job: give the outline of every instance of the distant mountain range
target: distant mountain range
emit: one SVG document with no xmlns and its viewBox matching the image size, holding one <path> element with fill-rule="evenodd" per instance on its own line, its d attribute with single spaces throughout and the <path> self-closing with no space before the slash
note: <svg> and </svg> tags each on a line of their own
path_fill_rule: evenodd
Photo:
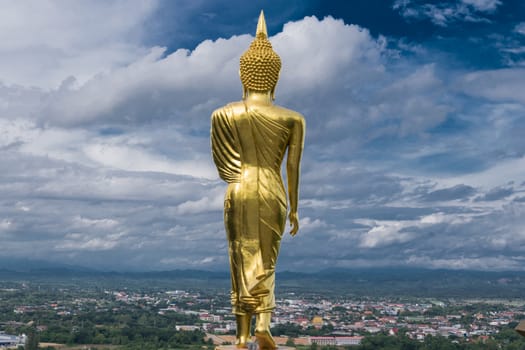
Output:
<svg viewBox="0 0 525 350">
<path fill-rule="evenodd" d="M 7 270 L 17 272 L 28 272 L 33 270 L 46 269 L 68 269 L 78 271 L 97 271 L 92 269 L 74 265 L 59 263 L 51 262 L 43 260 L 26 259 L 22 258 L 4 257 L 0 257 L 0 270 Z"/>
<path fill-rule="evenodd" d="M 365 296 L 401 296 L 429 297 L 470 298 L 525 298 L 525 271 L 504 271 L 500 272 L 456 270 L 436 270 L 416 268 L 392 268 L 329 269 L 313 273 L 304 273 L 285 271 L 277 272 L 277 287 L 280 292 L 292 291 L 306 293 L 311 292 L 329 294 Z M 196 270 L 182 270 L 139 272 L 121 272 L 101 271 L 75 266 L 28 260 L 18 260 L 10 259 L 7 264 L 4 259 L 0 259 L 0 280 L 33 280 L 41 282 L 60 281 L 77 281 L 88 280 L 92 283 L 117 283 L 124 286 L 128 284 L 139 285 L 155 285 L 169 288 L 183 287 L 229 288 L 229 272 L 223 272 Z"/>
</svg>

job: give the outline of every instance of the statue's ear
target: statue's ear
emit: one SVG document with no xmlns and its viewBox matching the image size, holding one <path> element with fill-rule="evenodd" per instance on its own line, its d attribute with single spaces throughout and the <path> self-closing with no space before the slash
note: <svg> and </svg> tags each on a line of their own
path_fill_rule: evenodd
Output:
<svg viewBox="0 0 525 350">
<path fill-rule="evenodd" d="M 246 89 L 243 83 L 243 92 L 242 99 L 244 100 L 246 96 Z M 239 78 L 241 77 L 241 71 L 240 69 L 238 70 Z M 241 78 L 241 82 L 242 84 L 242 80 Z"/>
<path fill-rule="evenodd" d="M 274 86 L 272 87 L 271 92 L 271 98 L 273 102 L 275 99 L 275 91 L 277 83 L 280 77 L 280 70 L 277 77 L 277 80 Z"/>
</svg>

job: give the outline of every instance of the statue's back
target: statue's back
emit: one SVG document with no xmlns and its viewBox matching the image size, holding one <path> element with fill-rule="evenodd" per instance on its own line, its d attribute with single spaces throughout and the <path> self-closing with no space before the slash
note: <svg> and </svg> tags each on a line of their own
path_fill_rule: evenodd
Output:
<svg viewBox="0 0 525 350">
<path fill-rule="evenodd" d="M 241 102 L 233 104 L 232 108 L 233 114 L 232 119 L 235 130 L 234 134 L 238 139 L 241 164 L 245 166 L 255 166 L 265 168 L 270 168 L 280 174 L 281 165 L 296 119 L 300 118 L 299 114 L 290 110 L 276 106 L 249 106 Z"/>
</svg>

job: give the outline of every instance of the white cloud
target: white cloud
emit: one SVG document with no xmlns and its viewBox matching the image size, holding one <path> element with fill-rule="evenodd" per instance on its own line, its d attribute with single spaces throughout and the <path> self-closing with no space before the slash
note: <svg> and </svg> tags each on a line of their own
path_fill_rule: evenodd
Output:
<svg viewBox="0 0 525 350">
<path fill-rule="evenodd" d="M 514 31 L 522 35 L 525 35 L 525 22 L 521 22 L 515 26 Z"/>
<path fill-rule="evenodd" d="M 209 193 L 204 197 L 197 200 L 192 200 L 184 202 L 177 206 L 176 213 L 179 215 L 188 215 L 212 211 L 218 211 L 222 210 L 224 202 L 224 195 L 225 187 L 221 186 L 216 188 Z"/>
<path fill-rule="evenodd" d="M 185 175 L 213 179 L 217 179 L 217 174 L 207 154 L 202 156 L 202 161 L 198 161 L 192 151 L 180 155 L 181 159 L 172 159 L 166 155 L 159 155 L 154 148 L 157 141 L 148 136 L 143 136 L 141 130 L 137 133 L 130 133 L 125 136 L 105 136 L 89 130 L 78 128 L 47 127 L 42 129 L 33 122 L 24 119 L 12 120 L 0 119 L 0 133 L 3 137 L 0 141 L 0 147 L 11 147 L 24 154 L 50 158 L 90 166 L 99 166 L 130 171 L 163 172 L 173 174 Z M 176 139 L 181 137 L 171 133 L 169 143 L 176 143 Z M 182 140 L 191 148 L 191 140 L 187 138 Z"/>
<path fill-rule="evenodd" d="M 207 257 L 200 259 L 194 259 L 186 257 L 177 257 L 175 258 L 165 258 L 160 260 L 160 264 L 164 265 L 173 266 L 185 266 L 193 268 L 207 268 L 212 265 L 217 265 L 218 262 L 224 264 L 224 260 L 216 257 Z"/>
<path fill-rule="evenodd" d="M 432 258 L 420 256 L 412 256 L 407 259 L 408 265 L 421 266 L 438 269 L 454 269 L 477 270 L 486 270 L 490 271 L 505 270 L 519 270 L 522 268 L 523 260 L 521 256 L 509 256 L 481 257 L 472 258 L 466 257 L 443 259 L 432 257 Z"/>
<path fill-rule="evenodd" d="M 437 212 L 423 217 L 420 219 L 420 223 L 423 224 L 435 225 L 436 224 L 446 223 L 454 225 L 455 224 L 463 224 L 471 222 L 473 220 L 472 215 L 468 215 L 446 214 L 441 212 Z"/>
<path fill-rule="evenodd" d="M 451 181 L 458 182 L 456 181 L 469 183 L 487 188 L 499 185 L 502 183 L 513 181 L 520 182 L 525 178 L 525 157 L 520 157 L 518 158 L 502 160 L 493 166 L 485 170 L 456 177 L 457 178 L 441 181 L 445 182 Z"/>
<path fill-rule="evenodd" d="M 84 147 L 84 151 L 88 158 L 105 166 L 130 171 L 142 171 L 159 172 L 208 178 L 212 179 L 217 177 L 216 170 L 211 167 L 209 162 L 201 163 L 191 160 L 184 161 L 182 160 L 175 161 L 170 159 L 166 156 L 160 156 L 149 152 L 139 148 L 121 145 L 103 144 L 89 144 Z"/>
<path fill-rule="evenodd" d="M 469 72 L 458 79 L 457 83 L 462 92 L 472 96 L 479 97 L 499 102 L 517 102 L 521 104 L 525 104 L 525 95 L 520 92 L 525 83 L 525 69 L 519 68 L 509 68 L 505 69 Z"/>
<path fill-rule="evenodd" d="M 6 231 L 13 227 L 14 226 L 13 222 L 9 219 L 2 219 L 0 222 L 0 231 Z"/>
<path fill-rule="evenodd" d="M 228 40 L 220 39 L 214 42 L 204 41 L 192 51 L 181 49 L 164 57 L 165 48 L 155 47 L 138 60 L 124 67 L 117 68 L 106 74 L 100 74 L 76 89 L 62 89 L 51 95 L 40 117 L 66 125 L 104 121 L 123 123 L 147 122 L 153 120 L 179 120 L 188 126 L 203 122 L 203 118 L 208 122 L 209 114 L 225 96 L 234 96 L 233 91 L 240 92 L 238 73 L 238 58 L 249 42 L 249 35 L 234 37 Z"/>
<path fill-rule="evenodd" d="M 386 39 L 381 37 L 374 39 L 367 30 L 355 25 L 349 25 L 340 20 L 329 17 L 319 20 L 314 17 L 307 17 L 300 21 L 286 23 L 282 32 L 276 35 L 271 40 L 275 50 L 282 58 L 283 66 L 278 88 L 284 90 L 287 95 L 304 89 L 318 91 L 323 88 L 330 88 L 330 84 L 343 88 L 350 79 L 360 81 L 366 79 L 374 79 L 374 75 L 383 73 L 384 69 L 381 58 L 386 46 Z"/>
<path fill-rule="evenodd" d="M 431 214 L 422 216 L 415 220 L 399 220 L 395 221 L 387 220 L 377 220 L 361 219 L 355 220 L 355 223 L 370 227 L 367 231 L 362 234 L 359 245 L 363 248 L 375 248 L 382 247 L 394 244 L 405 243 L 414 240 L 420 239 L 418 232 L 429 230 L 440 225 L 445 225 L 449 227 L 457 227 L 471 222 L 477 217 L 481 216 L 481 213 L 469 214 L 448 214 L 441 212 L 436 212 Z"/>
<path fill-rule="evenodd" d="M 308 216 L 299 218 L 299 228 L 300 236 L 307 234 L 317 235 L 321 234 L 325 234 L 326 232 L 330 230 L 331 225 L 324 221 L 318 218 L 312 218 Z M 285 232 L 289 229 L 285 228 Z"/>
<path fill-rule="evenodd" d="M 91 78 L 95 75 L 132 62 L 145 51 L 140 44 L 142 23 L 157 6 L 157 1 L 134 2 L 132 6 L 126 1 L 119 0 L 98 2 L 87 1 L 61 2 L 43 0 L 24 2 L 3 2 L 0 17 L 0 75 L 4 83 L 47 88 L 56 88 L 69 76 L 73 75 L 81 83 Z"/>
<path fill-rule="evenodd" d="M 369 118 L 373 119 L 378 118 L 382 119 L 387 118 L 393 120 L 399 119 L 399 125 L 397 128 L 398 135 L 404 136 L 424 131 L 442 122 L 453 109 L 440 99 L 443 98 L 443 82 L 436 76 L 434 65 L 426 65 L 416 68 L 414 72 L 407 76 L 399 79 L 390 85 L 382 89 L 378 97 L 380 101 L 369 108 Z"/>
<path fill-rule="evenodd" d="M 448 2 L 416 4 L 411 0 L 396 0 L 392 8 L 399 11 L 404 18 L 428 19 L 436 25 L 446 27 L 452 22 L 460 21 L 473 22 L 491 22 L 483 15 L 493 13 L 502 2 L 499 0 L 461 0 L 455 3 Z"/>
<path fill-rule="evenodd" d="M 498 6 L 502 4 L 501 0 L 461 0 L 462 3 L 468 5 L 472 6 L 475 10 L 482 12 L 491 12 L 497 9 Z"/>
<path fill-rule="evenodd" d="M 83 236 L 79 237 L 79 235 L 71 234 L 65 238 L 62 242 L 56 245 L 55 249 L 60 250 L 74 251 L 78 250 L 93 251 L 101 251 L 110 250 L 116 247 L 119 243 L 118 239 L 120 235 L 111 235 L 106 237 L 94 238 L 85 240 Z"/>
<path fill-rule="evenodd" d="M 73 223 L 74 227 L 90 228 L 111 229 L 118 225 L 119 222 L 116 220 L 107 218 L 99 219 L 91 219 L 80 216 L 78 216 L 73 219 Z"/>
<path fill-rule="evenodd" d="M 379 223 L 375 223 L 374 226 L 363 235 L 359 245 L 362 248 L 373 248 L 392 244 L 393 243 L 403 243 L 412 240 L 414 235 L 409 232 L 403 232 L 402 230 L 407 227 L 407 224 L 402 222 L 396 221 L 392 222 L 384 221 Z"/>
</svg>

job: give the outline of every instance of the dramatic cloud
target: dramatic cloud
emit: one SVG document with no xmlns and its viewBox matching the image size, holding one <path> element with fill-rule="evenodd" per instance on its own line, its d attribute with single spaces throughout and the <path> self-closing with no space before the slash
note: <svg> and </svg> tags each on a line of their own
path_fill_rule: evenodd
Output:
<svg viewBox="0 0 525 350">
<path fill-rule="evenodd" d="M 227 269 L 227 248 L 222 219 L 224 184 L 218 179 L 209 151 L 209 116 L 214 109 L 242 97 L 237 61 L 254 36 L 246 34 L 200 42 L 193 50 L 149 45 L 142 24 L 154 21 L 156 1 L 129 7 L 125 1 L 77 2 L 59 8 L 54 1 L 41 1 L 35 8 L 13 3 L 0 15 L 2 32 L 18 33 L 0 43 L 1 60 L 0 77 L 0 233 L 3 254 L 102 268 L 146 270 L 180 268 Z M 275 102 L 304 113 L 307 125 L 301 189 L 299 236 L 284 236 L 279 269 L 398 265 L 490 269 L 521 269 L 524 243 L 525 110 L 523 70 L 515 66 L 492 70 L 458 68 L 441 56 L 431 57 L 404 41 L 371 34 L 367 29 L 329 17 L 321 19 L 311 16 L 287 23 L 269 39 L 284 62 Z M 480 20 L 497 11 L 501 1 L 473 0 L 432 7 L 398 0 L 394 7 L 406 17 L 443 17 L 442 26 L 454 21 Z M 517 36 L 522 26 L 516 26 L 512 35 Z M 23 16 L 32 18 L 24 28 Z"/>
</svg>

